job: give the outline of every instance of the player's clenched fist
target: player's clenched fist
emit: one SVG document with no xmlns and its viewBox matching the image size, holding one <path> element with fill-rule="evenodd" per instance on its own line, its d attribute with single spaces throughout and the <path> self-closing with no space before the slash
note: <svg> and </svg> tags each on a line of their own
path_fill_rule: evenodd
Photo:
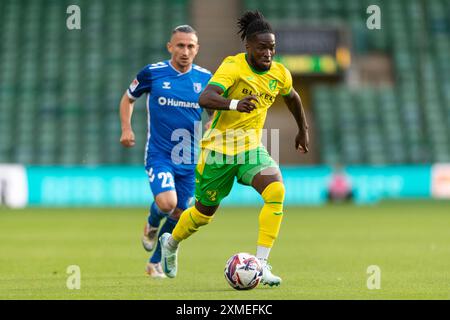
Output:
<svg viewBox="0 0 450 320">
<path fill-rule="evenodd" d="M 133 131 L 131 130 L 123 130 L 122 133 L 120 140 L 120 142 L 123 146 L 128 147 L 133 147 L 135 144 L 135 136 Z"/>
<path fill-rule="evenodd" d="M 295 145 L 296 149 L 303 153 L 307 153 L 309 150 L 309 138 L 308 129 L 302 129 L 304 130 L 299 130 L 299 131 L 295 139 Z"/>
<path fill-rule="evenodd" d="M 248 96 L 247 96 L 240 100 L 237 106 L 236 110 L 240 112 L 242 112 L 249 113 L 255 109 L 256 109 L 256 105 L 251 101 L 259 102 L 258 98 L 256 96 L 252 95 Z"/>
</svg>

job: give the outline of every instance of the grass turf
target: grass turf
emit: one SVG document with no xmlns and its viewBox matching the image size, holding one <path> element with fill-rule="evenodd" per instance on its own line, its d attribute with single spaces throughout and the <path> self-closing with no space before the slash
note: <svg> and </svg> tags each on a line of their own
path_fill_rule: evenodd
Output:
<svg viewBox="0 0 450 320">
<path fill-rule="evenodd" d="M 224 263 L 235 252 L 254 252 L 257 233 L 258 208 L 221 208 L 211 224 L 180 245 L 178 278 L 153 280 L 143 274 L 148 254 L 141 248 L 140 239 L 147 209 L 33 209 L 16 210 L 0 209 L 0 299 L 246 299 L 450 299 L 450 202 L 389 202 L 374 206 L 360 206 L 344 205 L 317 207 L 286 208 L 280 235 L 271 254 L 272 271 L 283 278 L 283 284 L 277 288 L 259 287 L 250 291 L 235 291 L 228 286 L 223 275 Z M 81 269 L 81 290 L 69 290 L 66 286 L 67 277 L 66 270 L 69 265 L 78 265 Z M 368 277 L 367 267 L 375 264 L 381 268 L 381 289 L 369 290 L 366 285 Z"/>
</svg>

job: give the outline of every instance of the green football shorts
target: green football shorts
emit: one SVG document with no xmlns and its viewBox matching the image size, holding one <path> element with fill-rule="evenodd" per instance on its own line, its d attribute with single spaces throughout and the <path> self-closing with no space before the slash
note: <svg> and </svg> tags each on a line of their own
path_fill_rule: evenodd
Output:
<svg viewBox="0 0 450 320">
<path fill-rule="evenodd" d="M 234 183 L 235 176 L 238 182 L 245 185 L 251 185 L 254 176 L 266 168 L 272 167 L 278 169 L 278 165 L 271 157 L 265 147 L 259 146 L 258 148 L 246 151 L 236 155 L 232 156 L 225 155 L 212 150 L 206 149 L 202 149 L 195 173 L 196 180 L 195 195 L 196 200 L 206 206 L 213 206 L 217 205 L 229 194 Z"/>
</svg>

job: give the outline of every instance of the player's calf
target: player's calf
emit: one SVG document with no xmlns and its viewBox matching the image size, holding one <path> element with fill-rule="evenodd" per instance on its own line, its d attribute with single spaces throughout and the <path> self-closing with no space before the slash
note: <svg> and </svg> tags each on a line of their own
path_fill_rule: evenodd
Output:
<svg viewBox="0 0 450 320">
<path fill-rule="evenodd" d="M 205 215 L 198 210 L 195 206 L 194 206 L 185 210 L 181 215 L 177 224 L 172 233 L 173 239 L 178 242 L 186 239 L 194 233 L 198 231 L 199 227 L 203 226 L 210 223 L 214 216 L 209 216 Z"/>
<path fill-rule="evenodd" d="M 260 283 L 271 286 L 277 286 L 281 284 L 281 278 L 271 273 L 271 267 L 267 262 L 269 254 L 274 242 L 278 235 L 283 215 L 283 206 L 285 191 L 284 186 L 280 181 L 275 181 L 268 185 L 261 194 L 264 200 L 264 205 L 259 216 L 259 228 L 256 257 L 260 260 L 263 266 L 263 276 Z"/>
<path fill-rule="evenodd" d="M 285 191 L 283 183 L 277 181 L 269 184 L 262 193 L 262 196 L 264 200 L 264 205 L 259 216 L 259 222 L 258 245 L 270 248 L 272 247 L 274 242 L 278 235 L 283 215 L 283 206 Z"/>
<path fill-rule="evenodd" d="M 163 201 L 168 197 L 166 192 L 166 197 L 160 197 L 160 195 L 157 196 L 155 201 L 151 204 L 150 213 L 148 217 L 148 222 L 144 228 L 144 233 L 142 237 L 142 244 L 145 250 L 149 252 L 153 251 L 157 240 L 157 236 L 158 230 L 161 220 L 167 217 L 172 214 L 174 210 L 172 202 L 168 201 Z M 160 208 L 161 203 L 164 207 Z M 167 211 L 163 210 L 170 209 Z"/>
</svg>

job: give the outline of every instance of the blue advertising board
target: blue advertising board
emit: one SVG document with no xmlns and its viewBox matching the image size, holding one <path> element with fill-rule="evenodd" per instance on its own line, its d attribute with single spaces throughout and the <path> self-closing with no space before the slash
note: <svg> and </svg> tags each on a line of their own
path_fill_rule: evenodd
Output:
<svg viewBox="0 0 450 320">
<path fill-rule="evenodd" d="M 148 183 L 148 177 L 141 166 L 58 167 L 43 167 L 31 166 L 26 168 L 28 183 L 28 204 L 36 206 L 148 206 L 153 199 Z M 422 166 L 349 166 L 344 170 L 351 184 L 355 202 L 363 204 L 376 202 L 383 199 L 431 198 L 431 165 Z M 327 166 L 310 166 L 292 167 L 286 166 L 281 168 L 286 189 L 285 205 L 319 205 L 327 202 L 328 188 L 333 172 L 332 168 Z M 223 201 L 223 205 L 234 206 L 253 206 L 262 204 L 261 196 L 252 188 L 235 183 L 230 195 Z"/>
</svg>

